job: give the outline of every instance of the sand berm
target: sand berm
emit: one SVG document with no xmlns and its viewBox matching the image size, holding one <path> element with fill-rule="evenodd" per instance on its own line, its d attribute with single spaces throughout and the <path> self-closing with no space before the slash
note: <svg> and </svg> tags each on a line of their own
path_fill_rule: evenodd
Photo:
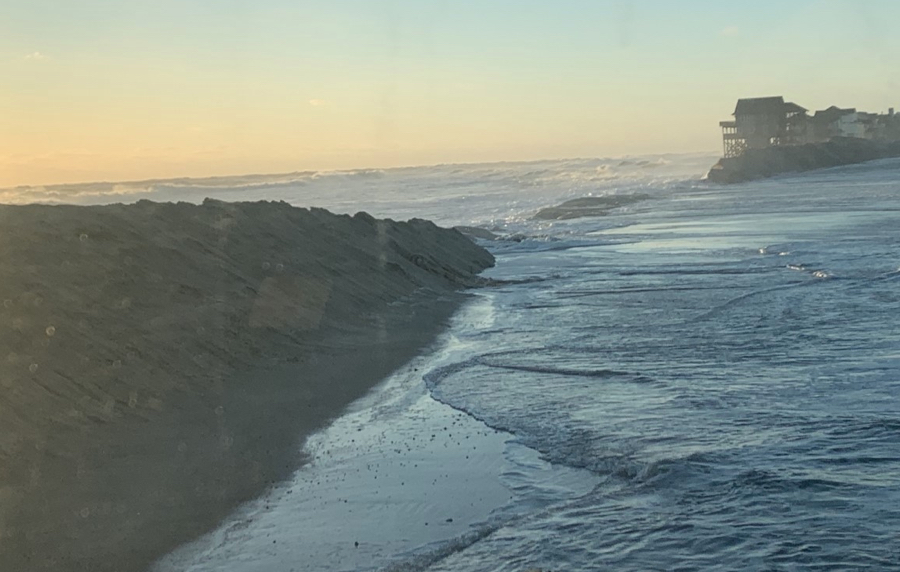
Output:
<svg viewBox="0 0 900 572">
<path fill-rule="evenodd" d="M 492 256 L 459 233 L 422 220 L 400 222 L 296 208 L 284 203 L 227 203 L 208 200 L 201 205 L 152 203 L 100 206 L 0 206 L 0 571 L 143 571 L 160 555 L 213 527 L 234 508 L 290 474 L 301 462 L 301 438 L 339 414 L 342 408 L 433 342 L 465 295 L 460 290 L 484 283 L 476 274 L 493 264 Z"/>
</svg>

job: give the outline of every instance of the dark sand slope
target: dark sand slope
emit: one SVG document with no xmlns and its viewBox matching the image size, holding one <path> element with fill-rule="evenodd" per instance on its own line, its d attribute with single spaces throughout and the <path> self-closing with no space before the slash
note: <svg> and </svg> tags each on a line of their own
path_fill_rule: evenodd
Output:
<svg viewBox="0 0 900 572">
<path fill-rule="evenodd" d="M 458 233 L 417 219 L 406 223 L 376 220 L 362 213 L 352 217 L 270 203 L 225 203 L 208 201 L 202 205 L 148 203 L 94 207 L 46 206 L 0 207 L 0 570 L 140 571 L 165 552 L 211 527 L 240 502 L 252 498 L 298 465 L 298 437 L 322 425 L 348 403 L 429 344 L 461 300 L 457 290 L 480 283 L 476 274 L 493 263 L 492 256 Z"/>
</svg>

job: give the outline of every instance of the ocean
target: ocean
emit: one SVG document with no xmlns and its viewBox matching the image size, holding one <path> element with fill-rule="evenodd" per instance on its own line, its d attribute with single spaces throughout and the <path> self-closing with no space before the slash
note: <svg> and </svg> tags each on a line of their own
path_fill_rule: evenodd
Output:
<svg viewBox="0 0 900 572">
<path fill-rule="evenodd" d="M 102 186 L 81 185 L 50 189 L 60 201 L 90 204 L 124 200 L 273 200 L 397 219 L 428 218 L 442 225 L 476 226 L 497 236 L 480 242 L 496 256 L 497 266 L 484 274 L 496 283 L 476 290 L 431 353 L 419 357 L 305 444 L 312 463 L 212 533 L 160 562 L 159 571 L 344 570 L 517 571 L 526 570 L 900 570 L 900 160 L 892 159 L 731 186 L 710 185 L 700 177 L 716 158 L 704 155 L 661 156 L 424 167 Z M 564 220 L 534 217 L 543 209 L 586 197 Z"/>
</svg>

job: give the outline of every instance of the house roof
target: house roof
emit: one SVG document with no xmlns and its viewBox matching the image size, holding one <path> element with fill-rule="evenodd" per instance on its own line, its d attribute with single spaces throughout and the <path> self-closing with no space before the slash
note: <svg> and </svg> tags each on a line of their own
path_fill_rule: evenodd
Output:
<svg viewBox="0 0 900 572">
<path fill-rule="evenodd" d="M 806 112 L 808 110 L 795 103 L 791 102 L 786 102 L 784 105 L 784 113 L 802 112 Z"/>
<path fill-rule="evenodd" d="M 778 115 L 785 113 L 785 102 L 781 95 L 776 97 L 767 97 L 739 99 L 735 109 L 734 115 L 767 115 L 771 114 Z"/>
<path fill-rule="evenodd" d="M 836 106 L 832 106 L 824 110 L 819 110 L 815 112 L 814 117 L 815 119 L 825 121 L 836 121 L 842 116 L 856 112 L 856 108 L 839 108 Z"/>
</svg>

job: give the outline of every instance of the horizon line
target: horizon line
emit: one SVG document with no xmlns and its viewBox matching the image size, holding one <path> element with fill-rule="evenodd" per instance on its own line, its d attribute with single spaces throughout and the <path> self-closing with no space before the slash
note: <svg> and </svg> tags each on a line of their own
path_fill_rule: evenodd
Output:
<svg viewBox="0 0 900 572">
<path fill-rule="evenodd" d="M 628 153 L 619 155 L 551 157 L 536 159 L 459 162 L 446 162 L 426 164 L 421 163 L 380 167 L 373 166 L 338 169 L 307 169 L 277 172 L 258 172 L 223 174 L 159 177 L 140 179 L 114 180 L 104 179 L 54 183 L 31 183 L 0 187 L 0 191 L 47 189 L 66 187 L 98 185 L 134 185 L 160 183 L 183 180 L 188 181 L 198 181 L 216 179 L 234 179 L 244 177 L 280 177 L 294 175 L 333 174 L 438 167 L 536 163 L 550 161 L 600 160 L 607 159 L 615 160 L 636 157 L 654 157 L 714 154 L 720 152 L 711 150 L 703 151 L 648 153 L 642 154 Z"/>
</svg>

